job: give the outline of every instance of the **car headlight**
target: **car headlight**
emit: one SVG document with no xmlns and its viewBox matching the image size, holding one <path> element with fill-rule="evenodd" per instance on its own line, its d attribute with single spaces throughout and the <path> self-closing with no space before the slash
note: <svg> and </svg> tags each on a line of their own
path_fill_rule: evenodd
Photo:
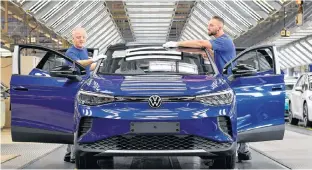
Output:
<svg viewBox="0 0 312 170">
<path fill-rule="evenodd" d="M 81 104 L 85 105 L 94 106 L 103 104 L 112 102 L 114 101 L 114 97 L 112 96 L 100 93 L 91 92 L 85 91 L 79 91 L 77 97 L 78 102 Z"/>
<path fill-rule="evenodd" d="M 227 90 L 215 92 L 216 93 L 212 93 L 196 96 L 196 100 L 206 104 L 214 106 L 221 105 L 227 105 L 231 104 L 234 98 L 234 94 L 233 90 L 229 89 L 227 89 Z"/>
</svg>

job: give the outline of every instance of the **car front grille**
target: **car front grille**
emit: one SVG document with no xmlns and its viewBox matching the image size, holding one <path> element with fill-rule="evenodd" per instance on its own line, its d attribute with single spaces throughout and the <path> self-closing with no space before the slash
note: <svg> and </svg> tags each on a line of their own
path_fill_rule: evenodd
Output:
<svg viewBox="0 0 312 170">
<path fill-rule="evenodd" d="M 224 149 L 230 147 L 232 143 L 221 143 L 208 140 L 204 138 L 190 135 L 141 135 L 137 136 L 127 135 L 117 136 L 108 138 L 104 140 L 98 141 L 94 143 L 82 143 L 78 144 L 84 149 L 97 150 L 102 150 L 100 151 L 107 150 L 189 150 L 202 149 L 206 150 L 219 149 Z"/>
</svg>

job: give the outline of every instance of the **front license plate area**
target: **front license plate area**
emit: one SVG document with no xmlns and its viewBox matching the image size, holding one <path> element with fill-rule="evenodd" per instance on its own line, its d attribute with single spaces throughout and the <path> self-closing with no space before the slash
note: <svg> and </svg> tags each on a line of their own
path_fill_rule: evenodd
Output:
<svg viewBox="0 0 312 170">
<path fill-rule="evenodd" d="M 130 132 L 135 133 L 179 133 L 180 131 L 180 123 L 178 122 L 131 122 L 130 125 Z"/>
</svg>

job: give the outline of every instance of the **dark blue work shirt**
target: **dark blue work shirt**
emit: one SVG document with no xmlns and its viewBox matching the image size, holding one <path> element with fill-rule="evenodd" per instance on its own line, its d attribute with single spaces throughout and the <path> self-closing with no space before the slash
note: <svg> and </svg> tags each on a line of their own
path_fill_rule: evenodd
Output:
<svg viewBox="0 0 312 170">
<path fill-rule="evenodd" d="M 88 52 L 86 48 L 81 48 L 83 49 L 76 48 L 74 45 L 72 46 L 66 51 L 65 55 L 72 59 L 76 61 L 79 60 L 85 60 L 89 59 L 88 54 Z M 86 74 L 89 75 L 90 75 L 90 65 L 89 65 L 85 67 L 86 71 Z"/>
<path fill-rule="evenodd" d="M 224 34 L 223 35 L 213 40 L 210 40 L 210 41 L 212 45 L 212 49 L 214 52 L 214 59 L 217 67 L 220 73 L 222 74 L 222 71 L 225 64 L 236 56 L 236 51 L 235 46 L 232 40 L 228 35 Z"/>
</svg>

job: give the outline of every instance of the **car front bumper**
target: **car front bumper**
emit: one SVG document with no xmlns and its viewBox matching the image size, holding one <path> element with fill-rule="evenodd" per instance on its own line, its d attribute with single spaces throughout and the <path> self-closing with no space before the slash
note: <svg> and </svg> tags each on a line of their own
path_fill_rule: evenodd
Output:
<svg viewBox="0 0 312 170">
<path fill-rule="evenodd" d="M 126 109 L 123 105 L 114 104 L 104 107 L 99 107 L 79 106 L 76 110 L 80 116 L 77 128 L 77 150 L 88 152 L 94 152 L 104 156 L 111 155 L 127 155 L 131 156 L 140 155 L 170 155 L 193 156 L 212 156 L 222 154 L 231 154 L 235 152 L 237 134 L 236 129 L 236 108 L 231 106 L 211 107 L 204 106 L 198 103 L 180 103 L 178 104 L 172 104 L 164 109 L 155 109 L 145 108 L 141 106 L 133 107 L 134 104 L 128 104 Z M 184 104 L 188 106 L 183 108 Z"/>
</svg>

